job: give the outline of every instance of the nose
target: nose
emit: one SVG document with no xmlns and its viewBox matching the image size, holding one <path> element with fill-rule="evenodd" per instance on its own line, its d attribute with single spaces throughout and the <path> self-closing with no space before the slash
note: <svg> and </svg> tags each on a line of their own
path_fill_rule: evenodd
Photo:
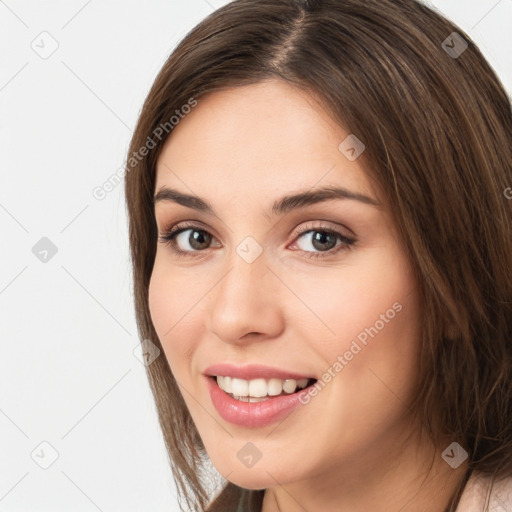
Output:
<svg viewBox="0 0 512 512">
<path fill-rule="evenodd" d="M 264 250 L 257 259 L 249 263 L 234 250 L 232 256 L 227 263 L 227 269 L 220 281 L 211 291 L 208 298 L 209 304 L 208 328 L 210 333 L 227 343 L 234 344 L 245 344 L 250 340 L 261 340 L 280 336 L 285 324 L 282 298 L 282 292 L 283 284 L 268 267 L 268 263 Z"/>
</svg>

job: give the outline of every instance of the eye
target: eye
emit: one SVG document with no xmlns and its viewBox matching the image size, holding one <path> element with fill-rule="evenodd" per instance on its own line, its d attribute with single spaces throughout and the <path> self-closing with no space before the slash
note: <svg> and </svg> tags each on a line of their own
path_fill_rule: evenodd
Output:
<svg viewBox="0 0 512 512">
<path fill-rule="evenodd" d="M 294 235 L 297 240 L 305 240 L 306 242 L 296 243 L 293 245 L 299 245 L 300 251 L 307 254 L 307 258 L 324 258 L 332 256 L 342 250 L 348 250 L 357 241 L 355 238 L 346 236 L 338 230 L 333 228 L 320 225 L 309 224 L 298 230 Z M 159 237 L 160 242 L 168 245 L 177 256 L 188 256 L 193 257 L 202 256 L 202 252 L 209 248 L 214 238 L 209 232 L 194 224 L 183 222 L 172 227 Z M 307 250 L 308 243 L 315 251 Z"/>
<path fill-rule="evenodd" d="M 163 243 L 171 247 L 172 251 L 179 256 L 197 256 L 196 252 L 202 252 L 210 246 L 211 242 L 214 238 L 210 233 L 196 225 L 183 222 L 172 227 L 163 235 L 158 238 Z M 185 249 L 180 248 L 180 243 Z"/>
<path fill-rule="evenodd" d="M 346 236 L 338 230 L 327 226 L 313 224 L 302 227 L 296 234 L 298 240 L 302 240 L 302 244 L 296 243 L 302 251 L 308 253 L 307 258 L 324 258 L 332 256 L 342 250 L 349 250 L 357 241 L 355 238 Z M 313 247 L 317 252 L 307 250 L 308 246 Z M 341 243 L 337 244 L 338 240 Z"/>
</svg>

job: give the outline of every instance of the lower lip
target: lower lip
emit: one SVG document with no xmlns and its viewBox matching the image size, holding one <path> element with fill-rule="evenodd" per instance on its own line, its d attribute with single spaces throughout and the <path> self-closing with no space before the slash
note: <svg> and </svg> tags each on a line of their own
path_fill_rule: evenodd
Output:
<svg viewBox="0 0 512 512">
<path fill-rule="evenodd" d="M 304 390 L 288 395 L 280 395 L 261 402 L 246 402 L 237 400 L 233 398 L 225 392 L 217 385 L 216 380 L 210 377 L 206 377 L 211 398 L 214 405 L 221 417 L 228 422 L 245 427 L 260 427 L 268 425 L 285 417 L 300 404 L 299 396 Z"/>
</svg>

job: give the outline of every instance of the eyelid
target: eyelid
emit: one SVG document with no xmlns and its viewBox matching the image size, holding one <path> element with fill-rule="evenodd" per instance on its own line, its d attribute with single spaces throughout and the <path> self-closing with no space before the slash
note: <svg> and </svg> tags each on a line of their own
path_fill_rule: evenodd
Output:
<svg viewBox="0 0 512 512">
<path fill-rule="evenodd" d="M 291 230 L 288 236 L 292 236 L 296 237 L 310 230 L 318 229 L 318 230 L 322 229 L 336 231 L 340 231 L 340 228 L 342 228 L 350 233 L 341 233 L 347 238 L 356 238 L 355 234 L 347 227 L 341 224 L 321 219 L 317 219 L 315 220 L 307 221 L 298 228 L 296 227 Z M 164 222 L 164 226 L 161 231 L 165 236 L 181 229 L 188 228 L 188 229 L 199 228 L 217 238 L 211 231 L 211 227 L 206 227 L 202 222 L 196 220 L 190 221 L 184 220 L 186 221 L 178 221 L 173 223 L 169 223 L 169 228 Z"/>
<path fill-rule="evenodd" d="M 304 225 L 301 224 L 299 228 L 294 228 L 291 233 L 295 237 L 303 234 L 309 231 L 320 230 L 324 230 L 329 231 L 338 232 L 347 238 L 356 238 L 353 232 L 345 226 L 340 224 L 329 221 L 321 220 L 317 220 L 315 221 L 306 221 Z M 344 233 L 340 231 L 343 229 L 350 233 Z"/>
</svg>

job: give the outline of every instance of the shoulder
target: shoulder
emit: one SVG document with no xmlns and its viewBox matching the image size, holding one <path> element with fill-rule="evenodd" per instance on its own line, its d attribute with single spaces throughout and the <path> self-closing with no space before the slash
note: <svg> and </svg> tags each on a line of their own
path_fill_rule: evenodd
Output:
<svg viewBox="0 0 512 512">
<path fill-rule="evenodd" d="M 477 472 L 471 475 L 465 487 L 459 502 L 456 512 L 481 512 L 484 510 L 491 512 L 505 512 L 512 511 L 512 476 L 498 480 L 493 479 L 491 476 L 484 475 Z"/>
</svg>

